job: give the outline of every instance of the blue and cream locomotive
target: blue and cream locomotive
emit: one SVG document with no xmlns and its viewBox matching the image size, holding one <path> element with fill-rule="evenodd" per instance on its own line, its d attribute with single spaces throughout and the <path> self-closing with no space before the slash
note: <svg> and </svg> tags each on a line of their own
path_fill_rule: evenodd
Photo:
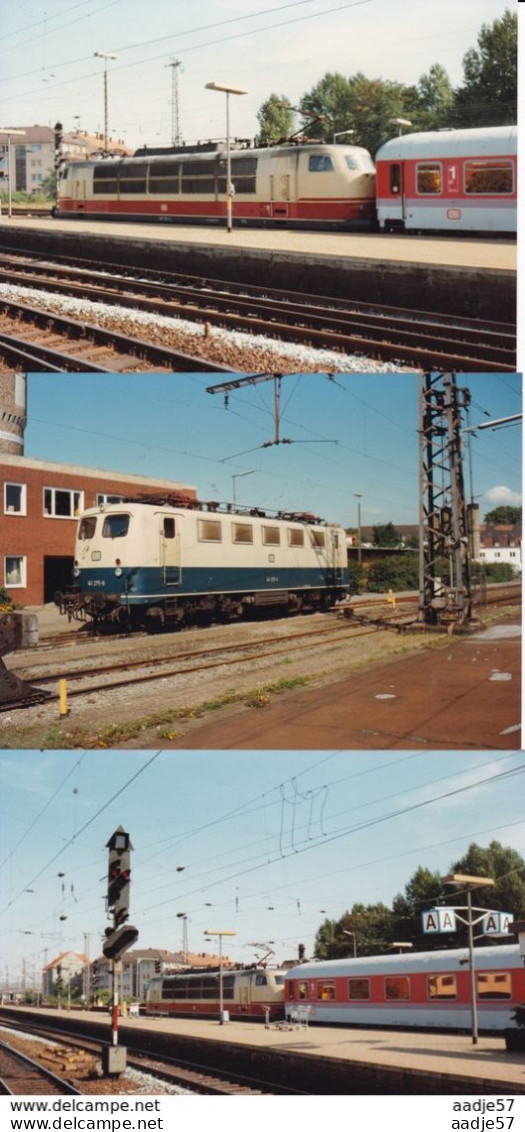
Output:
<svg viewBox="0 0 525 1132">
<path fill-rule="evenodd" d="M 349 583 L 345 531 L 305 513 L 280 513 L 272 518 L 258 508 L 238 513 L 229 506 L 185 500 L 174 497 L 106 504 L 85 511 L 78 520 L 72 591 L 56 599 L 73 616 L 130 625 L 171 626 L 236 618 L 257 608 L 274 606 L 292 612 L 326 610 L 346 595 Z"/>
</svg>

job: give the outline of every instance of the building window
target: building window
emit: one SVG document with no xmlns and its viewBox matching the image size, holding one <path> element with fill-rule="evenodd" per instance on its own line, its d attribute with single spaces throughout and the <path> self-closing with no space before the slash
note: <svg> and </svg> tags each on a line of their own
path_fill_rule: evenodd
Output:
<svg viewBox="0 0 525 1132">
<path fill-rule="evenodd" d="M 48 517 L 53 517 L 76 518 L 83 509 L 83 492 L 64 489 L 48 488 L 44 488 L 44 515 Z"/>
<path fill-rule="evenodd" d="M 367 978 L 350 978 L 348 981 L 348 999 L 351 1001 L 362 1001 L 370 999 L 370 980 Z"/>
<path fill-rule="evenodd" d="M 416 189 L 418 194 L 432 194 L 437 195 L 442 193 L 442 172 L 440 163 L 419 163 L 416 168 Z"/>
<path fill-rule="evenodd" d="M 4 485 L 4 513 L 11 514 L 26 515 L 26 484 L 8 483 L 7 481 Z"/>
<path fill-rule="evenodd" d="M 454 999 L 457 997 L 457 982 L 456 975 L 452 974 L 434 975 L 427 977 L 427 996 L 431 1001 Z"/>
<path fill-rule="evenodd" d="M 96 498 L 96 505 L 101 506 L 105 504 L 110 504 L 108 505 L 117 504 L 123 502 L 123 496 L 119 495 L 115 495 L 102 493 L 97 493 Z"/>
<path fill-rule="evenodd" d="M 4 559 L 4 583 L 7 588 L 22 588 L 26 586 L 26 558 L 23 556 L 6 556 Z"/>
</svg>

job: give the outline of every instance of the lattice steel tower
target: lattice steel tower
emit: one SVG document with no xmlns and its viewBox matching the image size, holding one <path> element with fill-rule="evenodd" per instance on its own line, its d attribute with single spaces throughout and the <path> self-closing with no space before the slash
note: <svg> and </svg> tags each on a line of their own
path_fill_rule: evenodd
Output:
<svg viewBox="0 0 525 1132">
<path fill-rule="evenodd" d="M 458 387 L 454 374 L 424 374 L 421 379 L 420 396 L 420 584 L 419 619 L 427 624 L 467 624 L 472 620 L 471 549 L 473 507 L 466 504 L 463 474 L 462 445 L 463 418 L 470 404 L 470 390 Z"/>
</svg>

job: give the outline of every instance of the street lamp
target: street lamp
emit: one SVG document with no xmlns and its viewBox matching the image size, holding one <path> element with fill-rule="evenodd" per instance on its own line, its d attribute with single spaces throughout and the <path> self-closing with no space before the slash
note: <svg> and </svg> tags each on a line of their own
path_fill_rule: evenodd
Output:
<svg viewBox="0 0 525 1132">
<path fill-rule="evenodd" d="M 240 473 L 232 474 L 232 500 L 234 508 L 236 504 L 235 483 L 236 479 L 251 475 L 251 474 L 255 474 L 256 470 L 251 470 Z"/>
<path fill-rule="evenodd" d="M 98 57 L 104 59 L 104 151 L 107 152 L 108 146 L 108 99 L 107 76 L 107 60 L 114 60 L 119 57 L 115 54 L 98 51 L 94 53 L 94 57 Z"/>
<path fill-rule="evenodd" d="M 227 164 L 226 171 L 226 203 L 227 231 L 231 233 L 232 227 L 232 198 L 231 169 L 230 136 L 229 99 L 230 94 L 243 95 L 249 93 L 244 89 L 214 82 L 210 82 L 204 85 L 206 89 L 222 92 L 226 94 L 226 146 L 227 150 L 226 157 Z"/>
<path fill-rule="evenodd" d="M 353 954 L 354 960 L 357 955 L 356 936 L 354 932 L 343 929 L 342 934 L 353 937 Z"/>
<path fill-rule="evenodd" d="M 183 923 L 182 942 L 182 951 L 184 960 L 187 962 L 188 954 L 188 936 L 187 923 L 188 917 L 185 912 L 180 912 L 176 914 L 178 918 L 182 919 Z"/>
<path fill-rule="evenodd" d="M 401 136 L 402 132 L 402 128 L 405 126 L 408 127 L 412 126 L 412 121 L 399 117 L 389 119 L 390 123 L 398 126 L 398 136 Z"/>
<path fill-rule="evenodd" d="M 361 531 L 361 505 L 360 501 L 363 497 L 362 493 L 355 493 L 354 491 L 353 495 L 358 501 L 357 507 L 358 529 L 358 566 L 361 567 L 362 561 Z"/>
<path fill-rule="evenodd" d="M 204 932 L 204 936 L 218 936 L 219 940 L 219 1022 L 221 1025 L 230 1020 L 228 1013 L 223 1010 L 223 980 L 222 957 L 222 940 L 223 936 L 235 936 L 237 932 L 229 930 L 208 930 Z"/>
<path fill-rule="evenodd" d="M 349 129 L 345 130 L 339 131 L 333 134 L 333 142 L 335 145 L 336 139 L 340 136 L 354 134 L 356 130 L 352 129 Z"/>
<path fill-rule="evenodd" d="M 0 128 L 0 134 L 4 134 L 7 135 L 7 162 L 8 184 L 8 217 L 12 218 L 12 188 L 11 165 L 11 136 L 25 136 L 26 130 L 6 128 Z M 0 215 L 1 213 L 1 206 L 0 208 Z"/>
<path fill-rule="evenodd" d="M 442 884 L 460 886 L 466 890 L 467 902 L 467 919 L 461 922 L 466 922 L 468 929 L 468 941 L 470 976 L 471 1013 L 472 1025 L 472 1044 L 478 1044 L 478 1031 L 476 983 L 474 960 L 474 937 L 473 933 L 474 921 L 472 915 L 472 911 L 481 911 L 484 915 L 487 909 L 473 909 L 471 893 L 473 889 L 483 887 L 494 886 L 494 879 L 487 877 L 481 877 L 459 874 L 453 874 L 442 879 Z"/>
</svg>

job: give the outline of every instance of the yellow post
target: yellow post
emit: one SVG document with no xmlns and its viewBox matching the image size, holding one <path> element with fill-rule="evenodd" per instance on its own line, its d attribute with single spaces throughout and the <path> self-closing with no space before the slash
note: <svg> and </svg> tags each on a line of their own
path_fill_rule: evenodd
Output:
<svg viewBox="0 0 525 1132">
<path fill-rule="evenodd" d="M 396 604 L 396 600 L 394 592 L 390 588 L 387 594 L 387 602 L 392 605 L 392 608 L 395 609 Z"/>
<path fill-rule="evenodd" d="M 59 680 L 59 701 L 60 707 L 59 706 L 60 717 L 68 715 L 67 696 L 67 679 L 63 678 Z"/>
</svg>

